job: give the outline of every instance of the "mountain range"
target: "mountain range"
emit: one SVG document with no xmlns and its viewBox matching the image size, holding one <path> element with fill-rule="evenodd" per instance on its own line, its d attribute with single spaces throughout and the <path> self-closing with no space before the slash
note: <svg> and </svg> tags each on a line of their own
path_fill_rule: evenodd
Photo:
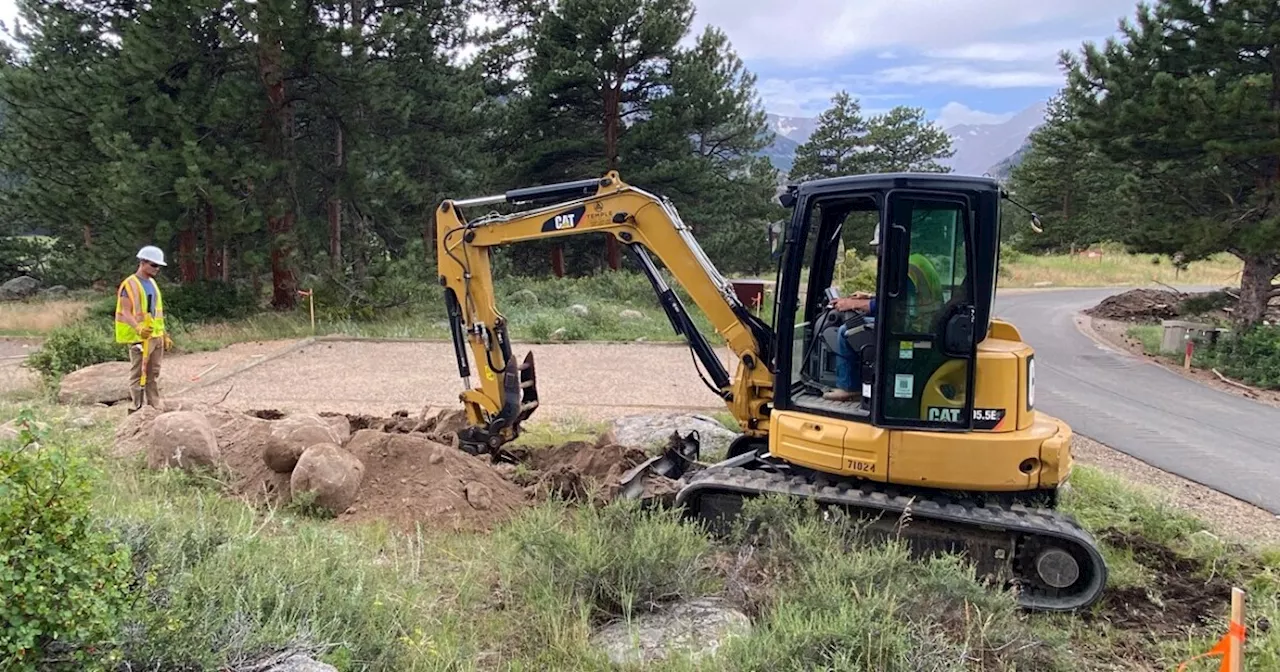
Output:
<svg viewBox="0 0 1280 672">
<path fill-rule="evenodd" d="M 1009 170 L 1020 161 L 1030 134 L 1043 123 L 1046 109 L 1046 102 L 1038 102 L 1000 123 L 984 124 L 961 124 L 945 129 L 952 139 L 955 156 L 941 162 L 959 174 L 1007 176 Z M 791 169 L 797 149 L 810 137 L 817 125 L 817 118 L 768 114 L 768 121 L 776 140 L 760 153 L 770 158 L 779 170 L 785 173 Z"/>
</svg>

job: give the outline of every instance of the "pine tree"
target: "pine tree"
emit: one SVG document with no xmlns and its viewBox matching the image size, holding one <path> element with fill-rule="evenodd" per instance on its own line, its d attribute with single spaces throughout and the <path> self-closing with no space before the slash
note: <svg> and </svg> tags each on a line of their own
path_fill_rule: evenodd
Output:
<svg viewBox="0 0 1280 672">
<path fill-rule="evenodd" d="M 816 127 L 810 138 L 797 149 L 795 161 L 789 175 L 791 181 L 800 181 L 868 172 L 872 162 L 868 152 L 867 136 L 870 130 L 870 124 L 862 115 L 860 102 L 842 90 L 833 97 L 831 106 L 819 115 Z"/>
<path fill-rule="evenodd" d="M 1059 93 L 1049 101 L 1044 124 L 1031 134 L 1023 160 L 1010 172 L 1010 187 L 1019 201 L 1046 219 L 1048 226 L 1042 234 L 1030 234 L 1022 218 L 1017 219 L 1015 244 L 1022 249 L 1063 250 L 1086 246 L 1107 240 L 1124 242 L 1126 236 L 1119 186 L 1125 174 L 1123 169 L 1100 153 L 1094 143 L 1082 135 L 1075 112 L 1066 98 Z"/>
<path fill-rule="evenodd" d="M 937 162 L 955 155 L 950 136 L 935 123 L 925 120 L 925 111 L 921 108 L 898 106 L 884 114 L 873 117 L 868 124 L 865 141 L 871 149 L 869 169 L 875 172 L 950 172 L 950 168 Z"/>
<path fill-rule="evenodd" d="M 1183 254 L 1189 260 L 1226 250 L 1243 261 L 1240 302 L 1235 317 L 1245 326 L 1261 321 L 1269 298 L 1280 293 L 1272 281 L 1280 270 L 1280 208 L 1277 203 L 1280 170 L 1280 64 L 1274 56 L 1280 45 L 1280 6 L 1269 0 L 1198 1 L 1194 0 L 1165 0 L 1139 9 L 1136 22 L 1123 22 L 1123 38 L 1110 40 L 1103 49 L 1088 43 L 1080 56 L 1063 54 L 1063 64 L 1069 75 L 1068 94 L 1081 119 L 1081 128 L 1110 159 L 1121 163 L 1133 174 L 1125 184 L 1133 237 L 1147 251 Z"/>
</svg>

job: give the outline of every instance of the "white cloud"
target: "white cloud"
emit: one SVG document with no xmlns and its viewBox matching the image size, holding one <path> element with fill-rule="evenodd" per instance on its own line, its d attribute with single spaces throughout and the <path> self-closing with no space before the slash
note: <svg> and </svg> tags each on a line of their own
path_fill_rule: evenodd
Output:
<svg viewBox="0 0 1280 672">
<path fill-rule="evenodd" d="M 930 65 L 926 64 L 891 68 L 875 72 L 875 79 L 881 83 L 915 85 L 942 84 L 965 87 L 994 89 L 1005 88 L 1062 86 L 1064 79 L 1061 74 L 1052 70 L 1021 69 L 1017 70 L 987 70 L 964 65 Z"/>
<path fill-rule="evenodd" d="M 1023 62 L 1028 61 L 1051 62 L 1056 61 L 1058 55 L 1062 50 L 1077 51 L 1081 46 L 1082 40 L 1046 40 L 1035 42 L 977 42 L 963 46 L 926 51 L 924 55 L 935 58 L 975 61 L 1004 62 Z"/>
<path fill-rule="evenodd" d="M 831 99 L 842 89 L 862 103 L 864 114 L 869 116 L 887 111 L 893 105 L 886 102 L 910 98 L 906 93 L 863 93 L 859 91 L 866 83 L 866 78 L 848 77 L 765 78 L 757 82 L 757 91 L 766 104 L 768 111 L 779 115 L 812 117 L 817 115 L 830 106 Z"/>
<path fill-rule="evenodd" d="M 877 0 L 790 0 L 783 6 L 775 0 L 696 0 L 698 29 L 709 23 L 723 28 L 744 59 L 759 59 L 791 64 L 809 64 L 865 52 L 876 53 L 896 48 L 924 51 L 961 48 L 971 44 L 1005 40 L 1010 33 L 1026 35 L 1034 29 L 1042 33 L 1045 26 L 1052 25 L 1056 34 L 1087 39 L 1094 38 L 1100 18 L 1108 19 L 1102 25 L 1113 27 L 1117 19 L 1134 13 L 1134 0 L 1074 0 L 1070 3 L 1020 0 Z"/>
<path fill-rule="evenodd" d="M 936 118 L 938 125 L 945 129 L 963 124 L 968 125 L 993 124 L 1003 123 L 1013 117 L 1014 113 L 997 114 L 974 109 L 958 102 L 952 101 L 943 106 Z"/>
</svg>

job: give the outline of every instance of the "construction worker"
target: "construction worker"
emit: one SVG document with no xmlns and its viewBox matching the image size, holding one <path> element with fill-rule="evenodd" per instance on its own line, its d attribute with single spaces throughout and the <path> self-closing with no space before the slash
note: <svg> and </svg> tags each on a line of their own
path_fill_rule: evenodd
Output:
<svg viewBox="0 0 1280 672">
<path fill-rule="evenodd" d="M 115 340 L 128 346 L 131 365 L 129 384 L 131 402 L 130 413 L 140 409 L 144 403 L 162 409 L 158 386 L 163 351 L 173 345 L 166 333 L 163 298 L 155 278 L 161 268 L 166 266 L 163 252 L 157 247 L 148 245 L 141 248 L 136 256 L 139 262 L 136 272 L 123 280 L 118 288 L 115 318 Z"/>
<path fill-rule="evenodd" d="M 931 262 L 921 254 L 911 254 L 908 260 L 908 283 L 907 299 L 913 314 L 922 312 L 931 315 L 941 304 L 941 278 Z M 850 401 L 860 399 L 862 395 L 860 382 L 857 377 L 860 366 L 860 359 L 847 338 L 848 324 L 839 327 L 837 342 L 839 350 L 837 354 L 837 388 L 824 393 L 824 399 L 835 401 Z M 873 325 L 876 308 L 876 298 L 871 293 L 855 292 L 850 296 L 838 298 L 831 305 L 836 311 L 847 312 L 853 311 L 866 315 L 868 325 Z M 880 253 L 879 227 L 877 226 L 869 243 L 878 257 Z M 870 337 L 870 332 L 866 332 L 865 337 Z"/>
</svg>

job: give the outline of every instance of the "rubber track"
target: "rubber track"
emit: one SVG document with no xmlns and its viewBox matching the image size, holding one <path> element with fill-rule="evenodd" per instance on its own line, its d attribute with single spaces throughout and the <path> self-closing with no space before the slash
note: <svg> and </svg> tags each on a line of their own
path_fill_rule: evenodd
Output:
<svg viewBox="0 0 1280 672">
<path fill-rule="evenodd" d="M 1092 536 L 1067 515 L 1050 509 L 1038 509 L 1017 504 L 1007 507 L 991 503 L 979 505 L 946 501 L 934 495 L 914 493 L 910 496 L 899 494 L 893 487 L 867 481 L 834 481 L 829 484 L 818 483 L 801 474 L 790 474 L 738 467 L 712 467 L 688 476 L 688 483 L 676 496 L 677 505 L 686 505 L 691 497 L 718 492 L 789 495 L 815 500 L 822 503 L 877 510 L 897 514 L 910 508 L 911 516 L 999 531 L 1009 531 L 1029 536 L 1046 537 L 1065 542 L 1083 551 L 1092 562 L 1092 567 L 1081 567 L 1081 574 L 1088 577 L 1086 588 L 1076 593 L 1061 597 L 1019 591 L 1018 602 L 1023 608 L 1040 611 L 1072 611 L 1089 606 L 1100 598 L 1106 583 L 1107 568 Z"/>
</svg>

